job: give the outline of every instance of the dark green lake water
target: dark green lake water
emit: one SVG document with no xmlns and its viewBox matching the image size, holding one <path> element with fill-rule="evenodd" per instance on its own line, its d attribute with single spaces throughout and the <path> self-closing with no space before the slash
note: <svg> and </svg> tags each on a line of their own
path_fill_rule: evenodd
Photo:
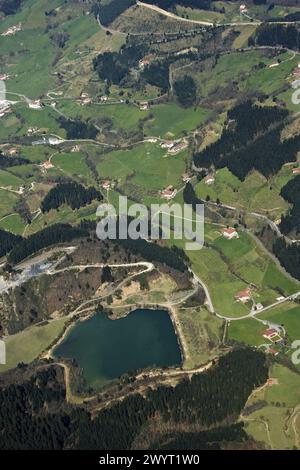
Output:
<svg viewBox="0 0 300 470">
<path fill-rule="evenodd" d="M 145 368 L 152 365 L 161 366 L 179 365 L 181 361 L 181 354 L 180 349 L 171 319 L 167 311 L 159 310 L 137 309 L 126 317 L 116 320 L 110 320 L 105 313 L 98 313 L 86 321 L 77 323 L 62 343 L 54 351 L 55 357 L 74 358 L 81 367 L 88 386 L 99 387 L 129 371 Z"/>
</svg>

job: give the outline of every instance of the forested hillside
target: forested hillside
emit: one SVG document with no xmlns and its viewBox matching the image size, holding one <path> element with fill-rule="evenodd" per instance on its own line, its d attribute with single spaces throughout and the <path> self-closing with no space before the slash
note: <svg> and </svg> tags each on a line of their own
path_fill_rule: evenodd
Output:
<svg viewBox="0 0 300 470">
<path fill-rule="evenodd" d="M 0 428 L 3 432 L 0 444 L 1 449 L 13 448 L 18 449 L 59 449 L 66 448 L 107 450 L 131 448 L 134 440 L 149 420 L 155 417 L 167 425 L 171 431 L 173 425 L 184 424 L 186 431 L 181 434 L 170 432 L 174 443 L 180 446 L 187 442 L 190 426 L 197 427 L 200 433 L 193 435 L 193 439 L 189 445 L 198 448 L 221 448 L 223 441 L 241 442 L 248 440 L 240 425 L 233 426 L 253 389 L 263 384 L 269 376 L 264 353 L 245 348 L 235 350 L 220 358 L 217 364 L 206 372 L 180 382 L 175 388 L 167 387 L 160 387 L 156 390 L 149 390 L 144 397 L 138 394 L 129 397 L 109 408 L 102 411 L 92 421 L 89 414 L 84 409 L 74 408 L 64 412 L 46 413 L 49 405 L 63 399 L 64 391 L 58 386 L 57 373 L 52 368 L 38 373 L 38 380 L 31 379 L 23 385 L 11 385 L 0 392 Z"/>
<path fill-rule="evenodd" d="M 49 192 L 44 199 L 41 205 L 42 212 L 48 212 L 52 209 L 57 209 L 64 204 L 66 204 L 74 210 L 89 204 L 94 200 L 102 201 L 103 197 L 101 193 L 93 187 L 86 188 L 80 184 L 72 181 L 67 183 L 61 183 L 57 185 L 53 188 Z"/>
<path fill-rule="evenodd" d="M 252 169 L 256 169 L 265 176 L 268 177 L 278 172 L 284 163 L 296 160 L 297 153 L 300 147 L 300 136 L 281 141 L 281 133 L 283 126 L 283 120 L 288 116 L 288 111 L 277 107 L 272 107 L 252 105 L 248 100 L 246 103 L 239 104 L 228 112 L 228 118 L 227 123 L 219 140 L 207 147 L 201 152 L 194 155 L 194 161 L 196 166 L 210 168 L 213 164 L 215 168 L 223 168 L 227 166 L 240 180 L 244 180 L 247 175 Z"/>
</svg>

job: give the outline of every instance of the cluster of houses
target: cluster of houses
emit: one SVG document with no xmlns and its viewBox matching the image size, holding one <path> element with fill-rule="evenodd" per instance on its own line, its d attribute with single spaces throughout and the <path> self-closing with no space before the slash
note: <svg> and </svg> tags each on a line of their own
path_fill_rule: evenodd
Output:
<svg viewBox="0 0 300 470">
<path fill-rule="evenodd" d="M 161 148 L 166 149 L 167 149 L 169 154 L 173 154 L 174 155 L 179 153 L 186 149 L 188 146 L 188 142 L 184 140 L 182 141 L 166 140 L 161 143 Z"/>
<path fill-rule="evenodd" d="M 17 24 L 19 25 L 16 25 L 9 27 L 6 31 L 1 34 L 1 36 L 5 37 L 6 36 L 10 36 L 14 35 L 18 32 L 21 31 L 22 27 L 21 23 Z"/>
</svg>

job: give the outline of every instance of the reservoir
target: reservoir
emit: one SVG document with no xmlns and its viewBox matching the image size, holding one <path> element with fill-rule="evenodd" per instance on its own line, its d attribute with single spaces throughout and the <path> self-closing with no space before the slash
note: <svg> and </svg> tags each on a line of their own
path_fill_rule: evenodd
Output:
<svg viewBox="0 0 300 470">
<path fill-rule="evenodd" d="M 54 356 L 75 359 L 81 368 L 88 387 L 98 388 L 129 371 L 134 371 L 151 366 L 159 367 L 180 365 L 182 360 L 181 353 L 174 327 L 168 312 L 164 310 L 137 309 L 125 317 L 113 321 L 104 313 L 98 313 L 86 321 L 78 322 L 70 331 L 66 337 L 57 347 L 54 351 Z"/>
</svg>

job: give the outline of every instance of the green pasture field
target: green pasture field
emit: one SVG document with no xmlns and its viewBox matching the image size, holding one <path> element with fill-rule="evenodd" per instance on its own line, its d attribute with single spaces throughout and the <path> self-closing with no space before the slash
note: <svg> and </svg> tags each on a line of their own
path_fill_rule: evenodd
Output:
<svg viewBox="0 0 300 470">
<path fill-rule="evenodd" d="M 25 227 L 25 223 L 24 221 L 19 214 L 11 214 L 11 215 L 7 217 L 4 219 L 0 220 L 0 228 L 7 231 L 12 232 L 12 233 L 22 235 Z"/>
<path fill-rule="evenodd" d="M 15 367 L 20 363 L 30 363 L 41 353 L 59 336 L 63 329 L 66 319 L 67 318 L 60 318 L 62 319 L 52 321 L 44 325 L 30 327 L 17 334 L 10 336 L 6 339 L 6 351 L 7 365 L 0 365 L 0 373 Z"/>
<path fill-rule="evenodd" d="M 260 400 L 266 401 L 266 406 L 255 411 L 244 417 L 246 424 L 246 431 L 255 439 L 265 444 L 267 448 L 284 449 L 295 449 L 299 440 L 299 417 L 293 418 L 293 413 L 298 413 L 296 408 L 299 404 L 300 398 L 300 375 L 294 372 L 280 364 L 275 363 L 271 368 L 270 373 L 270 377 L 278 380 L 278 384 L 267 386 L 253 393 L 248 401 L 247 406 L 252 405 Z M 269 434 L 266 430 L 269 429 Z"/>
</svg>

